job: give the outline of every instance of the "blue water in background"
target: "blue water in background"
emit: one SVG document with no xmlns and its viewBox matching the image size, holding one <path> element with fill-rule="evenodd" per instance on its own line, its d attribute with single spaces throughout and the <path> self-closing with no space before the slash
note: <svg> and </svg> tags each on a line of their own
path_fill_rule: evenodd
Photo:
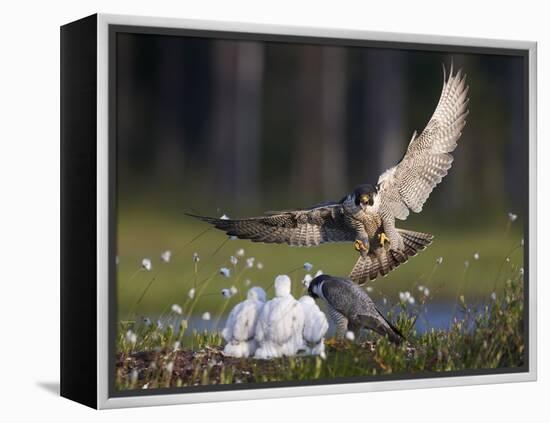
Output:
<svg viewBox="0 0 550 423">
<path fill-rule="evenodd" d="M 464 315 L 460 308 L 456 307 L 456 303 L 437 303 L 435 302 L 424 305 L 420 310 L 418 307 L 412 307 L 408 310 L 410 315 L 418 315 L 415 325 L 417 333 L 424 333 L 432 329 L 439 330 L 447 330 L 450 326 L 451 322 L 453 318 L 462 319 Z M 193 330 L 201 332 L 208 331 L 221 331 L 225 325 L 227 314 L 218 319 L 216 316 L 212 315 L 210 320 L 203 320 L 200 315 L 194 315 L 188 320 L 187 333 L 191 334 Z M 156 319 L 150 318 L 152 324 L 157 324 L 158 320 L 163 327 L 171 324 L 176 328 L 178 328 L 183 317 L 172 314 Z M 334 328 L 332 322 L 328 318 L 330 324 L 329 331 L 327 335 L 329 338 L 334 332 Z M 386 310 L 381 311 L 386 315 Z"/>
</svg>

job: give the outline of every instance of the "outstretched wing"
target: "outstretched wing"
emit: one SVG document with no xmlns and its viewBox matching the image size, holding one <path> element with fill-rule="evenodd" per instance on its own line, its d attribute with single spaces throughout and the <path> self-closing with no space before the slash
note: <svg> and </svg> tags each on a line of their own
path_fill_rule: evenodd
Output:
<svg viewBox="0 0 550 423">
<path fill-rule="evenodd" d="M 294 246 L 315 246 L 323 243 L 351 241 L 355 240 L 355 233 L 346 224 L 343 218 L 343 212 L 341 203 L 329 203 L 307 209 L 272 212 L 265 216 L 242 219 L 224 219 L 193 215 L 189 215 L 211 224 L 217 228 L 224 231 L 229 235 L 255 242 L 274 243 L 284 243 Z"/>
<path fill-rule="evenodd" d="M 454 76 L 452 64 L 448 80 L 444 74 L 444 82 L 439 102 L 432 117 L 419 137 L 414 133 L 404 156 L 399 164 L 389 169 L 381 175 L 378 181 L 379 188 L 381 213 L 389 213 L 396 218 L 404 220 L 409 214 L 409 209 L 418 213 L 434 188 L 447 173 L 452 164 L 453 158 L 450 153 L 456 148 L 458 140 L 466 123 L 468 97 L 467 99 L 468 87 L 465 82 L 466 75 L 462 76 L 461 69 Z"/>
</svg>

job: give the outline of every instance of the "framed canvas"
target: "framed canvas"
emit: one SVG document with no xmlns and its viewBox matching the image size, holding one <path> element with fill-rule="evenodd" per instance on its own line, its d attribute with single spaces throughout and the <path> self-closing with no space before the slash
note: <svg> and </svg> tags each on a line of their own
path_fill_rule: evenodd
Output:
<svg viewBox="0 0 550 423">
<path fill-rule="evenodd" d="M 536 380 L 536 42 L 462 38 L 96 14 L 61 27 L 61 395 L 94 408 L 108 408 Z"/>
</svg>

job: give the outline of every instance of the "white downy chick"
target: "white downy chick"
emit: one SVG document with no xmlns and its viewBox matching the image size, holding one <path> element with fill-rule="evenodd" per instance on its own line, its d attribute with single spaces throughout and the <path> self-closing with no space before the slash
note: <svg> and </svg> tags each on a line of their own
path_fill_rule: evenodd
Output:
<svg viewBox="0 0 550 423">
<path fill-rule="evenodd" d="M 222 331 L 222 335 L 227 343 L 224 348 L 224 355 L 234 357 L 249 357 L 255 354 L 257 344 L 254 339 L 256 326 L 258 317 L 265 303 L 266 297 L 265 291 L 260 287 L 252 287 L 247 294 L 247 299 L 235 306 L 231 311 L 228 317 L 225 327 Z"/>
<path fill-rule="evenodd" d="M 284 356 L 294 356 L 303 345 L 302 334 L 304 323 L 304 312 L 302 307 L 298 301 L 291 295 L 291 279 L 286 275 L 278 275 L 275 280 L 275 297 L 264 305 L 259 317 L 256 329 L 256 340 L 259 344 L 255 354 L 255 358 L 266 359 Z"/>
<path fill-rule="evenodd" d="M 306 353 L 312 355 L 321 355 L 325 350 L 324 338 L 328 330 L 329 326 L 327 319 L 325 315 L 318 306 L 313 298 L 308 295 L 300 298 L 299 301 L 302 306 L 304 311 L 305 321 L 303 331 L 303 338 Z"/>
</svg>

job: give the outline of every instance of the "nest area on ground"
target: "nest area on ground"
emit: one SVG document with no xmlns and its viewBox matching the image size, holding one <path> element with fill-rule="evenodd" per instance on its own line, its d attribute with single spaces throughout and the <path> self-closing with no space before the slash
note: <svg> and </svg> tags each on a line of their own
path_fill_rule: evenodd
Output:
<svg viewBox="0 0 550 423">
<path fill-rule="evenodd" d="M 414 329 L 415 317 L 409 315 L 403 310 L 395 318 L 396 323 L 406 336 L 407 342 L 399 345 L 392 344 L 386 337 L 353 341 L 329 339 L 326 344 L 326 355 L 322 358 L 318 356 L 286 356 L 269 360 L 250 358 L 232 358 L 223 354 L 223 341 L 219 333 L 215 335 L 207 331 L 193 334 L 192 348 L 184 346 L 174 339 L 174 334 L 169 326 L 164 329 L 147 329 L 159 336 L 154 337 L 149 333 L 141 333 L 129 341 L 122 331 L 118 339 L 118 352 L 115 357 L 116 363 L 116 386 L 118 390 L 147 389 L 216 384 L 253 383 L 333 379 L 341 377 L 369 377 L 384 374 L 407 374 L 425 372 L 462 371 L 468 369 L 518 368 L 525 365 L 523 272 L 518 272 L 505 283 L 502 294 L 494 297 L 477 311 L 461 300 L 462 319 L 454 319 L 448 330 L 433 330 L 419 335 Z"/>
<path fill-rule="evenodd" d="M 296 367 L 296 360 L 305 362 L 318 368 L 322 360 L 317 356 L 306 355 L 273 359 L 235 358 L 224 355 L 222 346 L 211 347 L 207 346 L 199 350 L 184 349 L 174 350 L 159 350 L 134 352 L 129 354 L 120 353 L 117 355 L 116 366 L 119 380 L 130 380 L 135 373 L 133 384 L 137 388 L 173 387 L 180 386 L 194 386 L 204 384 L 206 376 L 209 384 L 232 383 L 251 383 L 271 380 L 276 376 L 282 377 L 281 369 Z M 364 356 L 372 362 L 373 373 L 384 373 L 386 367 L 376 358 L 375 349 L 375 343 L 370 341 L 355 344 L 356 351 L 361 351 Z M 330 353 L 345 352 L 349 347 L 349 342 L 332 340 L 327 346 Z M 155 385 L 147 386 L 151 379 L 149 374 L 159 370 L 164 371 L 166 376 L 156 379 Z M 168 370 L 165 364 L 169 356 L 171 365 Z M 412 354 L 414 350 L 407 346 L 407 354 Z M 231 373 L 230 381 L 225 374 L 229 369 Z"/>
</svg>

